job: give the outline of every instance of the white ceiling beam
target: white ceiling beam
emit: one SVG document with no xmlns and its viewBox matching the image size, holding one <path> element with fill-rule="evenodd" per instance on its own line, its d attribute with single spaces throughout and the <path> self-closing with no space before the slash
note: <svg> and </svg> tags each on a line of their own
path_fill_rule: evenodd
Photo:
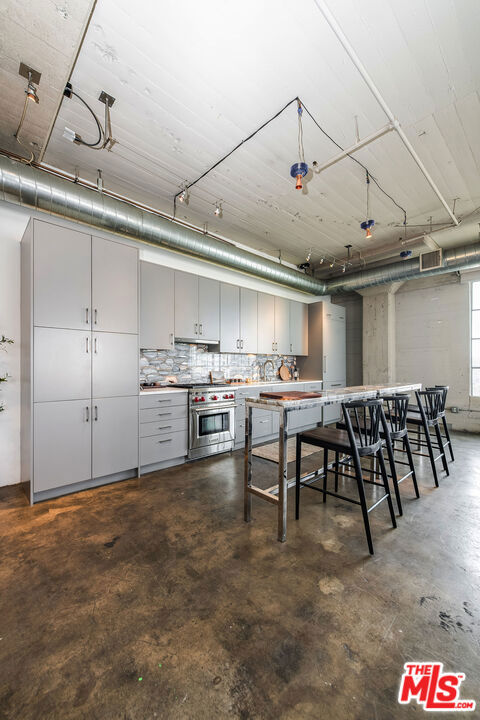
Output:
<svg viewBox="0 0 480 720">
<path fill-rule="evenodd" d="M 403 143 L 434 192 L 448 213 L 455 225 L 459 225 L 459 221 L 455 216 L 436 184 L 413 147 L 402 128 L 400 123 L 391 110 L 363 64 L 333 15 L 326 4 L 324 0 L 313 0 L 316 6 L 341 44 L 355 66 L 367 86 L 394 127 Z"/>
<path fill-rule="evenodd" d="M 317 164 L 314 168 L 314 172 L 318 174 L 347 157 L 373 142 L 391 131 L 395 130 L 393 123 L 389 123 L 389 124 L 356 143 L 320 165 Z"/>
</svg>

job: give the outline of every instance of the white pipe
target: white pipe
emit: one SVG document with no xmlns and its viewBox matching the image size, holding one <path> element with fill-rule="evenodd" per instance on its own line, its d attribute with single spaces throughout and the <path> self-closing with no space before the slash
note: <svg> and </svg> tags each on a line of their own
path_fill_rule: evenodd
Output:
<svg viewBox="0 0 480 720">
<path fill-rule="evenodd" d="M 389 132 L 395 130 L 395 126 L 391 123 L 382 128 L 356 143 L 350 147 L 344 150 L 321 165 L 317 165 L 313 168 L 315 173 L 319 173 L 340 161 L 346 157 L 361 149 L 372 142 L 378 139 Z"/>
<path fill-rule="evenodd" d="M 454 214 L 407 137 L 399 122 L 395 117 L 352 46 L 336 20 L 323 0 L 313 0 L 317 7 L 356 67 L 364 81 L 394 127 L 403 143 L 429 184 L 448 213 L 455 225 L 460 223 Z"/>
</svg>

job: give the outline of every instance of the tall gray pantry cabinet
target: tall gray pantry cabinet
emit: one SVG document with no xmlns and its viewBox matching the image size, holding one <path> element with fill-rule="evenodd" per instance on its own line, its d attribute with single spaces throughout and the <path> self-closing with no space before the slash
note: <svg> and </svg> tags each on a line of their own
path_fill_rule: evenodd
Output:
<svg viewBox="0 0 480 720">
<path fill-rule="evenodd" d="M 30 498 L 32 502 L 136 475 L 138 467 L 138 250 L 132 246 L 79 231 L 64 225 L 33 219 L 28 224 L 21 246 L 22 298 L 22 433 L 21 439 L 22 481 L 30 484 Z"/>
</svg>

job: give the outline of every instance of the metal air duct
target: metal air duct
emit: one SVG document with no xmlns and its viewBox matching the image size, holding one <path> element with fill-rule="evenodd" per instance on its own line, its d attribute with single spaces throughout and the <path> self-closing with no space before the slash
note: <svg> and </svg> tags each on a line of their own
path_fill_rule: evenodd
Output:
<svg viewBox="0 0 480 720">
<path fill-rule="evenodd" d="M 176 251 L 303 292 L 315 295 L 325 295 L 326 287 L 324 282 L 254 254 L 191 229 L 130 204 L 39 169 L 0 155 L 0 199 L 41 211 L 130 238 L 137 241 Z"/>
<path fill-rule="evenodd" d="M 443 252 L 443 266 L 428 270 L 421 271 L 419 257 L 374 268 L 362 270 L 348 275 L 333 279 L 327 282 L 327 294 L 334 294 L 353 291 L 377 285 L 388 284 L 393 282 L 404 281 L 445 273 L 469 269 L 480 266 L 480 241 L 468 246 L 449 249 Z"/>
</svg>

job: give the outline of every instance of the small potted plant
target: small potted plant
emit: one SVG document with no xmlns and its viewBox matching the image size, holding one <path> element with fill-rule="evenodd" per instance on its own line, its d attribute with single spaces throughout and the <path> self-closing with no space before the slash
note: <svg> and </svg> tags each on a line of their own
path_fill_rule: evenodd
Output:
<svg viewBox="0 0 480 720">
<path fill-rule="evenodd" d="M 8 338 L 4 335 L 0 335 L 0 348 L 6 351 L 7 347 L 5 346 L 12 344 L 13 344 L 13 340 Z M 9 374 L 7 373 L 4 375 L 0 375 L 0 383 L 6 382 L 9 378 Z M 4 411 L 4 407 L 3 403 L 0 403 L 0 412 Z"/>
</svg>

